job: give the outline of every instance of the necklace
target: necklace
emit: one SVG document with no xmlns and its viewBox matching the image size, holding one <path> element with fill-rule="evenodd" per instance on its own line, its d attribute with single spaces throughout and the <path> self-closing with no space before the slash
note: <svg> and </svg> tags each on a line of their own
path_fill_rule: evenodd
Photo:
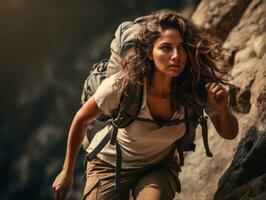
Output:
<svg viewBox="0 0 266 200">
<path fill-rule="evenodd" d="M 170 93 L 170 92 L 166 94 L 162 95 L 157 91 L 153 85 L 154 84 L 150 84 L 151 87 L 154 92 L 154 94 L 160 98 L 160 100 L 164 102 L 168 97 L 169 99 Z"/>
</svg>

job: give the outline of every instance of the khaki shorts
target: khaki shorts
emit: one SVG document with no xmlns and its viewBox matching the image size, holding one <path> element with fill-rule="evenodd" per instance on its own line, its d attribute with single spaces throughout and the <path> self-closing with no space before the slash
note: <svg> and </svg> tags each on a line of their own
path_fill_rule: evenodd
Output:
<svg viewBox="0 0 266 200">
<path fill-rule="evenodd" d="M 128 170 L 122 169 L 121 172 L 120 191 L 116 193 L 115 186 L 115 168 L 109 164 L 97 158 L 87 164 L 86 181 L 83 198 L 83 200 L 128 200 L 130 195 L 136 200 L 170 200 L 174 199 L 176 192 L 180 192 L 181 188 L 180 183 L 178 176 L 180 168 L 176 161 L 172 161 L 168 164 L 158 164 L 151 167 L 144 168 L 138 169 L 132 169 Z"/>
</svg>

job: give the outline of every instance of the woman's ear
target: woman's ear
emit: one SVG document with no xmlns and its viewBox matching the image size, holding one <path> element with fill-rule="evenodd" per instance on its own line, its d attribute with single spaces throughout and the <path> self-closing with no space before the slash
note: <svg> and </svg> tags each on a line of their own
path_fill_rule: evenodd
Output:
<svg viewBox="0 0 266 200">
<path fill-rule="evenodd" d="M 153 60 L 152 48 L 148 50 L 148 58 L 151 60 Z"/>
</svg>

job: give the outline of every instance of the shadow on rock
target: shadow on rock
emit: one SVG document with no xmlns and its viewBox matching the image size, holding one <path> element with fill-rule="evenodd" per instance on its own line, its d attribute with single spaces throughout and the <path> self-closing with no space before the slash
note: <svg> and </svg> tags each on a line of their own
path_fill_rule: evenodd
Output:
<svg viewBox="0 0 266 200">
<path fill-rule="evenodd" d="M 259 200 L 266 199 L 266 127 L 265 125 L 258 127 L 253 126 L 248 129 L 246 137 L 242 139 L 239 145 L 236 153 L 231 165 L 227 170 L 222 177 L 219 182 L 218 189 L 215 195 L 214 200 Z"/>
</svg>

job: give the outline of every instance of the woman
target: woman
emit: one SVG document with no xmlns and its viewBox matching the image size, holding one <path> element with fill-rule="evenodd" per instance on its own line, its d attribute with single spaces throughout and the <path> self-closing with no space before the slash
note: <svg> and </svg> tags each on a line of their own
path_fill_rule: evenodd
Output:
<svg viewBox="0 0 266 200">
<path fill-rule="evenodd" d="M 184 118 L 184 106 L 202 106 L 205 102 L 200 98 L 198 86 L 199 81 L 206 83 L 205 88 L 208 98 L 205 109 L 220 136 L 226 139 L 234 139 L 238 132 L 238 123 L 236 119 L 231 113 L 228 107 L 228 93 L 221 85 L 227 82 L 222 78 L 225 73 L 217 67 L 216 62 L 221 54 L 221 48 L 214 42 L 204 36 L 201 30 L 189 21 L 173 11 L 161 10 L 154 13 L 142 24 L 142 28 L 137 38 L 135 46 L 123 59 L 122 70 L 106 79 L 97 90 L 93 97 L 88 100 L 77 113 L 74 118 L 69 133 L 65 161 L 61 172 L 54 181 L 53 187 L 57 199 L 64 199 L 72 186 L 75 161 L 87 128 L 90 123 L 103 112 L 109 114 L 118 106 L 121 95 L 128 84 L 133 83 L 141 76 L 144 80 L 144 92 L 142 105 L 138 116 L 155 120 L 171 120 Z M 114 186 L 115 172 L 115 148 L 109 144 L 98 154 L 98 158 L 88 163 L 87 168 L 87 181 L 85 187 L 83 200 L 128 199 L 131 190 L 133 198 L 139 200 L 151 199 L 156 200 L 162 199 L 169 200 L 174 198 L 176 191 L 180 191 L 178 159 L 173 152 L 174 147 L 173 143 L 185 133 L 186 125 L 182 123 L 170 126 L 159 127 L 155 124 L 135 120 L 127 127 L 118 130 L 117 140 L 120 145 L 122 152 L 121 190 L 117 193 Z M 99 137 L 108 131 L 106 127 L 98 133 Z M 92 143 L 93 147 L 101 139 L 97 138 Z"/>
</svg>

